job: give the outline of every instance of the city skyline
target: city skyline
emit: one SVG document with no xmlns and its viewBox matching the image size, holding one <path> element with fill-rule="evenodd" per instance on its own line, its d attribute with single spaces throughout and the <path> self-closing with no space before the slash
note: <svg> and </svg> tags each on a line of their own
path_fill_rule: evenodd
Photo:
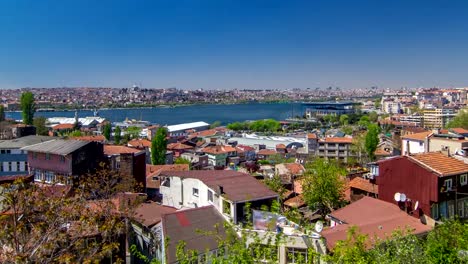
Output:
<svg viewBox="0 0 468 264">
<path fill-rule="evenodd" d="M 468 23 L 464 18 L 468 4 L 461 1 L 452 1 L 448 4 L 435 1 L 395 1 L 383 4 L 372 1 L 347 2 L 343 1 L 267 1 L 179 1 L 175 2 L 125 1 L 90 1 L 68 2 L 52 1 L 14 1 L 0 3 L 0 34 L 5 41 L 0 42 L 0 88 L 45 87 L 129 87 L 135 83 L 147 88 L 214 89 L 275 89 L 328 87 L 355 88 L 377 86 L 381 88 L 418 87 L 459 87 L 468 85 L 467 39 Z"/>
</svg>

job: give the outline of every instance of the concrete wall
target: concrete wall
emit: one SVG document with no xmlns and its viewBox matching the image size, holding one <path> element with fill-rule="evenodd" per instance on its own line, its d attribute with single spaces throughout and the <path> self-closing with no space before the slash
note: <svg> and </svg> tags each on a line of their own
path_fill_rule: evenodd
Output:
<svg viewBox="0 0 468 264">
<path fill-rule="evenodd" d="M 423 153 L 425 152 L 425 143 L 422 141 L 417 141 L 406 139 L 402 139 L 402 155 L 410 154 Z M 409 147 L 409 153 L 408 150 L 408 145 Z"/>
</svg>

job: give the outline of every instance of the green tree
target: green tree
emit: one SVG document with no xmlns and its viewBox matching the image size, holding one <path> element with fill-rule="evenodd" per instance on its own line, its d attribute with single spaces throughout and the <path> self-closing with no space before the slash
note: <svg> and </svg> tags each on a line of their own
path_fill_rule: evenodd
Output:
<svg viewBox="0 0 468 264">
<path fill-rule="evenodd" d="M 338 241 L 333 249 L 333 254 L 326 257 L 326 260 L 332 263 L 344 264 L 349 263 L 363 264 L 372 263 L 372 258 L 371 254 L 367 251 L 366 246 L 366 242 L 368 238 L 366 235 L 360 234 L 359 229 L 355 226 L 348 228 L 346 240 L 342 240 Z"/>
<path fill-rule="evenodd" d="M 0 107 L 0 122 L 6 121 L 5 120 L 5 108 L 3 104 L 1 104 Z"/>
<path fill-rule="evenodd" d="M 355 155 L 356 153 L 357 162 L 362 165 L 363 164 L 367 162 L 366 150 L 365 146 L 366 138 L 366 134 L 364 133 L 359 133 L 353 137 L 353 141 L 351 146 L 351 150 Z"/>
<path fill-rule="evenodd" d="M 345 184 L 344 181 L 344 177 L 347 171 L 343 168 L 334 160 L 315 159 L 314 161 L 306 164 L 306 169 L 303 180 L 304 200 L 310 208 L 321 209 L 323 216 L 343 204 L 343 196 Z"/>
<path fill-rule="evenodd" d="M 348 125 L 349 120 L 349 116 L 345 114 L 344 114 L 340 116 L 339 121 L 340 119 L 340 123 L 343 127 L 344 126 Z"/>
<path fill-rule="evenodd" d="M 375 150 L 376 150 L 379 143 L 379 136 L 378 138 L 380 128 L 375 124 L 369 124 L 367 131 L 368 129 L 365 139 L 365 148 L 367 155 L 368 156 L 370 160 L 375 160 Z"/>
<path fill-rule="evenodd" d="M 236 131 L 248 130 L 248 126 L 246 122 L 233 122 L 235 123 L 231 123 L 227 125 L 227 128 L 231 130 Z"/>
<path fill-rule="evenodd" d="M 454 117 L 452 121 L 451 121 L 447 124 L 447 128 L 461 128 L 468 129 L 468 112 L 465 108 L 464 110 L 460 110 L 456 116 Z"/>
<path fill-rule="evenodd" d="M 106 123 L 103 128 L 103 133 L 104 137 L 108 140 L 110 140 L 111 136 L 111 133 L 112 127 L 110 123 Z"/>
<path fill-rule="evenodd" d="M 33 93 L 28 91 L 29 92 L 23 92 L 21 95 L 20 99 L 20 103 L 22 111 L 22 115 L 23 123 L 27 125 L 32 125 L 35 111 L 35 101 Z"/>
<path fill-rule="evenodd" d="M 139 127 L 133 126 L 129 126 L 131 127 L 128 127 L 126 131 L 126 135 L 129 135 L 129 138 L 132 139 L 139 138 L 141 132 L 141 128 Z"/>
<path fill-rule="evenodd" d="M 191 161 L 187 159 L 182 157 L 179 157 L 175 159 L 174 164 L 187 164 L 189 165 L 189 169 L 191 169 Z"/>
<path fill-rule="evenodd" d="M 369 116 L 368 116 L 365 115 L 361 117 L 358 122 L 358 125 L 362 127 L 368 127 L 371 122 L 370 123 L 370 119 Z"/>
<path fill-rule="evenodd" d="M 447 220 L 442 224 L 435 227 L 427 236 L 426 249 L 426 255 L 431 263 L 468 263 L 468 257 L 466 254 L 468 251 L 468 223 L 463 223 L 458 220 Z M 464 258 L 461 253 L 463 251 L 465 252 Z"/>
<path fill-rule="evenodd" d="M 217 121 L 213 122 L 210 126 L 211 129 L 221 126 L 221 121 Z"/>
<path fill-rule="evenodd" d="M 118 125 L 115 129 L 114 134 L 114 140 L 115 144 L 119 145 L 121 140 L 121 129 Z"/>
<path fill-rule="evenodd" d="M 378 114 L 374 111 L 373 111 L 368 114 L 369 118 L 369 121 L 374 123 L 378 121 Z"/>
<path fill-rule="evenodd" d="M 33 121 L 33 124 L 36 128 L 36 134 L 39 135 L 47 136 L 49 131 L 50 130 L 46 127 L 46 123 L 47 119 L 46 118 L 42 116 L 37 116 L 39 117 L 35 117 Z"/>
<path fill-rule="evenodd" d="M 162 127 L 157 130 L 156 134 L 153 139 L 151 145 L 151 161 L 153 165 L 161 165 L 165 164 L 166 160 L 167 138 L 166 140 L 167 134 L 167 129 Z"/>
</svg>

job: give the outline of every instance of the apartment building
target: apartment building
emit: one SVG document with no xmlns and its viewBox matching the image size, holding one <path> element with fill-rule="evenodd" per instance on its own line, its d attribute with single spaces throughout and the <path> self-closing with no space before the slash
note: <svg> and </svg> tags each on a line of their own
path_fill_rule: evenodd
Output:
<svg viewBox="0 0 468 264">
<path fill-rule="evenodd" d="M 450 121 L 454 118 L 456 114 L 453 108 L 429 108 L 428 109 L 424 109 L 424 127 L 430 129 L 444 128 L 448 123 Z"/>
<path fill-rule="evenodd" d="M 307 137 L 308 143 L 308 151 L 309 155 L 316 156 L 321 158 L 330 159 L 335 159 L 344 162 L 348 162 L 349 158 L 354 156 L 351 150 L 351 147 L 353 142 L 351 137 L 328 137 L 320 139 L 313 134 L 309 134 Z"/>
</svg>

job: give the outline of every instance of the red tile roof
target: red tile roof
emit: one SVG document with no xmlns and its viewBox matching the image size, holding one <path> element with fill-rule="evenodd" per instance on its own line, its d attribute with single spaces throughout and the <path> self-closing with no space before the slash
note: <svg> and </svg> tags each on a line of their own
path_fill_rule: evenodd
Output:
<svg viewBox="0 0 468 264">
<path fill-rule="evenodd" d="M 60 124 L 53 126 L 52 129 L 55 130 L 65 130 L 72 129 L 76 126 L 73 124 Z"/>
<path fill-rule="evenodd" d="M 108 156 L 115 155 L 131 153 L 137 153 L 142 151 L 134 148 L 132 148 L 123 146 L 111 145 L 104 145 L 104 154 Z"/>
<path fill-rule="evenodd" d="M 218 187 L 222 186 L 225 197 L 234 202 L 251 201 L 270 198 L 274 197 L 278 197 L 278 194 L 272 191 L 265 185 L 257 180 L 251 175 L 231 170 L 214 170 L 212 171 L 196 171 L 174 172 L 163 171 L 160 175 L 169 177 L 172 176 L 184 178 L 191 178 L 198 179 L 201 181 L 214 191 L 218 191 Z"/>
<path fill-rule="evenodd" d="M 310 139 L 317 139 L 317 135 L 313 133 L 309 133 L 308 135 L 307 133 L 307 138 Z"/>
<path fill-rule="evenodd" d="M 452 157 L 448 157 L 440 152 L 431 152 L 427 153 L 424 153 L 407 156 L 409 159 L 438 174 L 442 177 L 454 175 L 464 173 L 468 173 L 468 165 L 461 161 Z"/>
<path fill-rule="evenodd" d="M 456 133 L 461 134 L 468 134 L 468 130 L 461 128 L 452 128 L 451 130 Z"/>
<path fill-rule="evenodd" d="M 168 150 L 178 150 L 193 149 L 194 147 L 181 143 L 170 143 L 172 144 L 168 144 L 167 147 Z"/>
<path fill-rule="evenodd" d="M 370 183 L 370 181 L 360 177 L 355 177 L 357 178 L 352 179 L 348 184 L 349 187 L 365 191 L 369 193 L 379 194 L 378 193 L 378 185 Z"/>
<path fill-rule="evenodd" d="M 217 145 L 215 146 L 209 146 L 202 149 L 203 152 L 213 154 L 221 154 L 230 152 L 234 152 L 237 150 L 231 146 L 227 145 Z"/>
<path fill-rule="evenodd" d="M 276 147 L 276 149 L 286 149 L 286 146 L 283 144 L 277 144 Z"/>
<path fill-rule="evenodd" d="M 126 144 L 131 147 L 142 148 L 149 147 L 147 148 L 151 147 L 151 141 L 146 139 L 133 139 Z"/>
<path fill-rule="evenodd" d="M 260 155 L 264 155 L 268 156 L 269 155 L 274 155 L 278 153 L 274 150 L 266 149 L 262 149 L 260 150 L 259 150 L 257 154 Z"/>
<path fill-rule="evenodd" d="M 158 176 L 159 176 L 162 171 L 189 171 L 189 164 L 182 164 L 160 165 L 154 165 L 146 164 L 146 187 L 148 188 L 152 188 L 156 189 L 160 187 L 160 180 L 153 180 L 153 177 Z"/>
<path fill-rule="evenodd" d="M 357 226 L 360 233 L 368 235 L 367 246 L 372 247 L 377 241 L 374 239 L 385 239 L 390 237 L 393 231 L 399 229 L 404 231 L 408 228 L 412 229 L 414 234 L 420 234 L 430 231 L 431 227 L 421 223 L 420 220 L 409 215 L 400 209 L 397 205 L 366 196 L 361 199 L 345 207 L 335 211 L 330 214 L 331 217 L 345 223 L 326 229 L 320 234 L 326 239 L 327 248 L 331 249 L 335 246 L 336 242 L 347 238 L 347 230 L 352 226 Z"/>
<path fill-rule="evenodd" d="M 304 173 L 305 169 L 303 165 L 296 163 L 284 163 L 285 167 L 294 175 L 299 175 Z"/>
<path fill-rule="evenodd" d="M 106 138 L 102 135 L 93 135 L 91 136 L 85 136 L 71 137 L 71 139 L 77 140 L 90 141 L 101 142 L 105 142 L 106 140 Z"/>
</svg>

